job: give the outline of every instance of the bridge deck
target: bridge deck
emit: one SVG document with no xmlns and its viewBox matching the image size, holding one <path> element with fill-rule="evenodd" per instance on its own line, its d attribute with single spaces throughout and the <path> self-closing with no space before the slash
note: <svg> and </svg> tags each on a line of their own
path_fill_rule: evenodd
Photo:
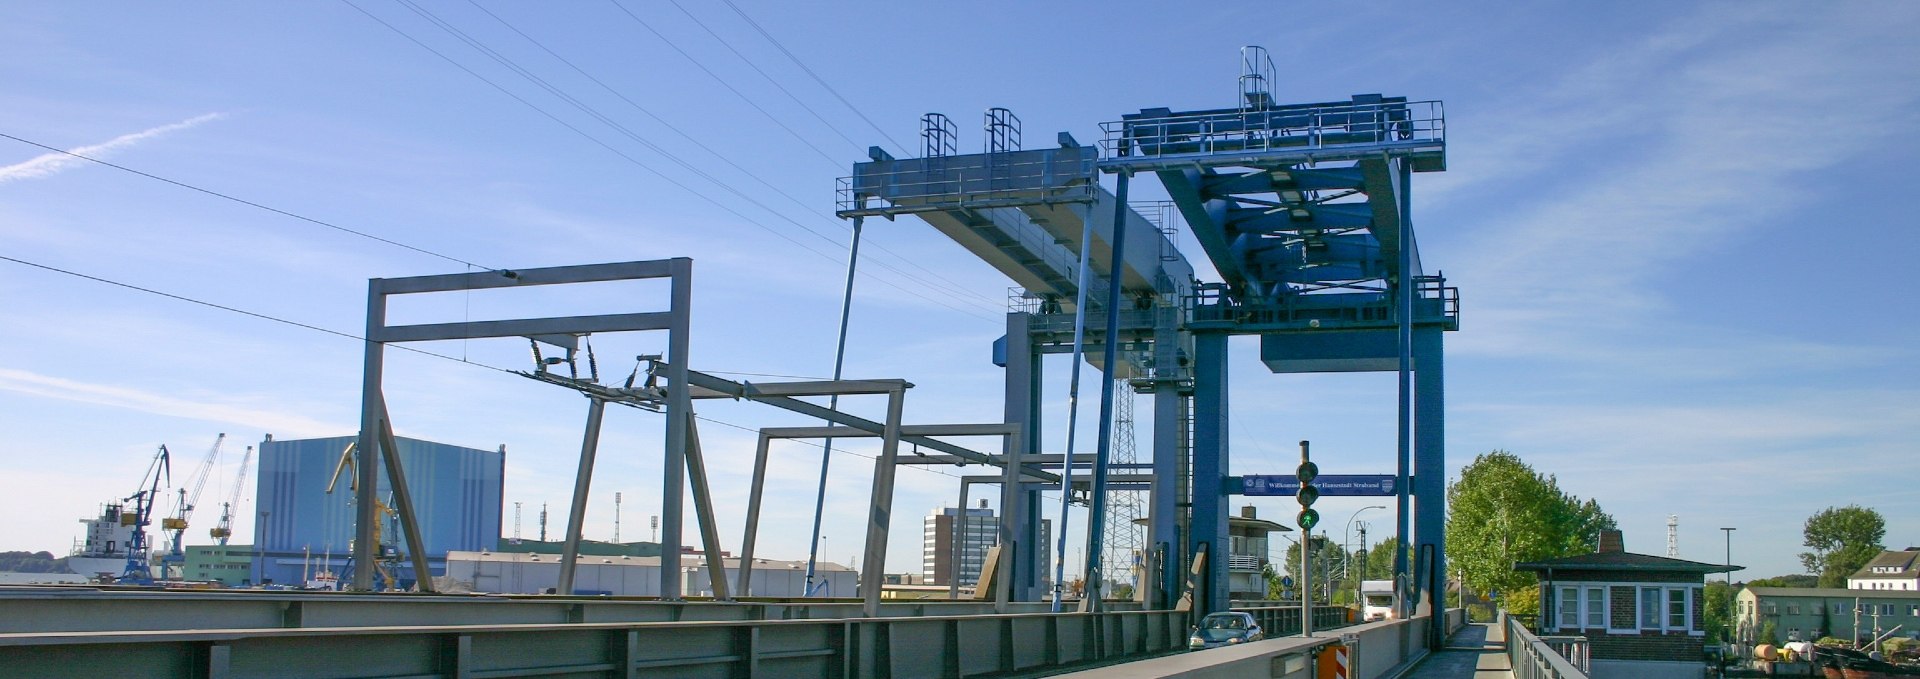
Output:
<svg viewBox="0 0 1920 679">
<path fill-rule="evenodd" d="M 1505 629 L 1498 624 L 1472 623 L 1462 628 L 1449 640 L 1446 648 L 1427 657 L 1402 679 L 1513 679 L 1514 675 L 1506 651 Z"/>
</svg>

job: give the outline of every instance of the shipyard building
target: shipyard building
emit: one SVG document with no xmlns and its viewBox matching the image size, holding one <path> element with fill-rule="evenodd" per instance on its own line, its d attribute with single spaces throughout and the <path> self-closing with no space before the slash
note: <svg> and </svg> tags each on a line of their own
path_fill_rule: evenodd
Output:
<svg viewBox="0 0 1920 679">
<path fill-rule="evenodd" d="M 269 435 L 258 447 L 257 507 L 252 582 L 297 585 L 324 567 L 339 572 L 346 568 L 355 529 L 351 469 L 339 471 L 346 448 L 357 439 L 352 436 L 297 440 L 275 440 Z M 494 550 L 501 534 L 505 447 L 490 451 L 401 437 L 396 442 L 433 574 L 443 576 L 449 552 Z M 380 533 L 382 545 L 403 546 L 405 541 L 391 513 L 384 513 Z M 400 587 L 410 587 L 417 578 L 405 558 L 391 567 Z M 376 498 L 391 503 L 391 485 L 382 468 Z"/>
</svg>

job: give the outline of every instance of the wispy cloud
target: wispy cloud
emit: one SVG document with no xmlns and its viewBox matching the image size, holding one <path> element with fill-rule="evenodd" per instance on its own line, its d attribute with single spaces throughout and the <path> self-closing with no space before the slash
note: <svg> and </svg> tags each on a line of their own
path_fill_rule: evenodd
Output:
<svg viewBox="0 0 1920 679">
<path fill-rule="evenodd" d="M 0 183 L 39 178 L 54 174 L 87 162 L 74 155 L 97 158 L 157 137 L 195 127 L 204 123 L 224 118 L 224 113 L 209 113 L 184 120 L 117 137 L 103 143 L 73 148 L 67 153 L 50 152 L 17 164 L 0 167 Z"/>
<path fill-rule="evenodd" d="M 284 434 L 290 438 L 337 435 L 344 426 L 273 410 L 234 404 L 195 400 L 122 386 L 78 381 L 14 369 L 0 368 L 0 389 L 42 397 L 123 408 L 153 414 L 231 424 Z"/>
</svg>

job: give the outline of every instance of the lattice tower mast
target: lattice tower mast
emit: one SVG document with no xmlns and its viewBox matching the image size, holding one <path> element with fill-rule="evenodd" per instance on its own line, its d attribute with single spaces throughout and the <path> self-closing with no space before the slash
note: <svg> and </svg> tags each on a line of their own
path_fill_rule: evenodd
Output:
<svg viewBox="0 0 1920 679">
<path fill-rule="evenodd" d="M 1135 522 L 1143 516 L 1143 494 L 1138 491 L 1109 491 L 1103 534 L 1105 549 L 1103 579 L 1109 584 L 1134 583 L 1135 575 L 1133 571 L 1136 554 L 1143 546 L 1143 527 Z M 1137 474 L 1138 470 L 1129 467 L 1136 461 L 1133 408 L 1134 392 L 1127 380 L 1117 380 L 1114 400 L 1113 441 L 1110 453 L 1111 473 Z"/>
</svg>

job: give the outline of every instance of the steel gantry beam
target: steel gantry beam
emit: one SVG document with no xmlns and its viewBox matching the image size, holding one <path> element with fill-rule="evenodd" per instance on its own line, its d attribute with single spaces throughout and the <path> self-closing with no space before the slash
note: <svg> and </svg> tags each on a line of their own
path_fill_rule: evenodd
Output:
<svg viewBox="0 0 1920 679">
<path fill-rule="evenodd" d="M 392 426 L 383 395 L 384 351 L 389 343 L 521 336 L 561 344 L 594 332 L 668 331 L 668 359 L 683 372 L 689 349 L 689 314 L 691 299 L 691 259 L 668 259 L 369 280 L 361 423 L 357 449 L 363 458 L 357 466 L 355 540 L 353 550 L 355 569 L 352 588 L 370 591 L 377 546 L 373 538 L 380 466 L 366 455 L 385 460 L 408 545 L 416 562 L 416 584 L 423 592 L 432 590 L 432 575 L 424 566 L 424 549 L 392 438 L 381 434 Z M 435 324 L 389 325 L 387 317 L 388 299 L 400 295 L 644 279 L 670 279 L 671 285 L 667 311 Z M 670 374 L 671 386 L 656 398 L 668 411 L 663 482 L 662 598 L 679 598 L 680 515 L 687 434 L 685 419 L 679 416 L 691 408 L 684 373 Z M 576 488 L 569 531 L 575 543 L 596 444 L 604 389 L 582 389 L 595 403 L 589 415 L 588 436 L 583 444 L 580 481 Z"/>
<path fill-rule="evenodd" d="M 1013 495 L 1020 490 L 1019 479 L 1031 477 L 1022 458 L 1021 430 L 1017 424 L 958 424 L 902 425 L 896 423 L 878 433 L 848 426 L 763 428 L 759 434 L 749 498 L 738 588 L 744 593 L 750 592 L 751 566 L 764 490 L 770 441 L 777 439 L 824 439 L 880 436 L 893 454 L 884 453 L 876 460 L 874 503 L 869 516 L 869 534 L 861 586 L 863 604 L 868 615 L 878 615 L 884 581 L 884 558 L 888 522 L 892 513 L 892 471 L 901 462 L 897 454 L 897 440 L 907 436 L 922 438 L 945 436 L 993 436 L 1002 438 L 1005 454 L 990 457 L 988 464 L 999 464 L 1005 471 L 998 479 L 1003 485 L 1002 507 L 1015 507 Z M 1015 528 L 1025 518 L 1004 510 L 999 529 L 1001 546 L 999 567 L 1003 573 L 1021 551 L 1015 539 Z M 1011 581 L 1001 577 L 995 596 L 996 611 L 1004 612 L 1012 594 Z M 890 413 L 895 412 L 898 391 L 890 393 Z M 958 465 L 968 458 L 952 456 Z M 876 553 L 881 562 L 877 567 L 874 562 Z"/>
</svg>

